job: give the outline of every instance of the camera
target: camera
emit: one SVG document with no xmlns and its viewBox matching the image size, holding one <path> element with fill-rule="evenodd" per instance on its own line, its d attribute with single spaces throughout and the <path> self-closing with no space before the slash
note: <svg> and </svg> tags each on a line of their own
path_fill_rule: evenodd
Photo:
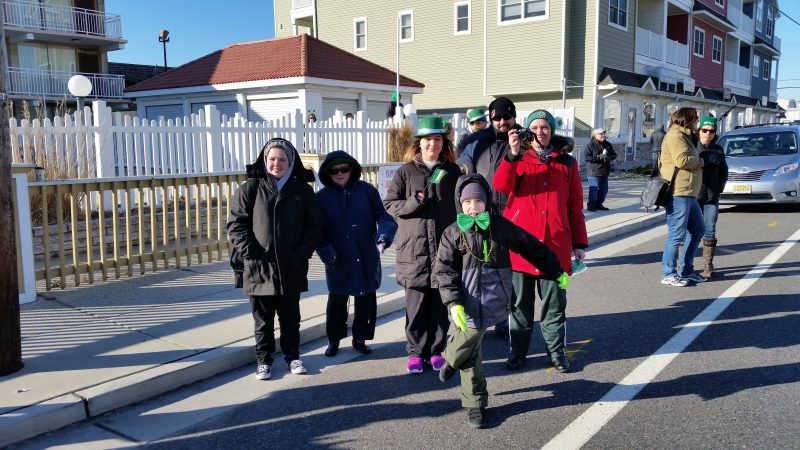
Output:
<svg viewBox="0 0 800 450">
<path fill-rule="evenodd" d="M 528 144 L 535 139 L 535 136 L 532 130 L 528 129 L 520 129 L 517 134 L 517 135 L 519 139 L 522 144 Z"/>
</svg>

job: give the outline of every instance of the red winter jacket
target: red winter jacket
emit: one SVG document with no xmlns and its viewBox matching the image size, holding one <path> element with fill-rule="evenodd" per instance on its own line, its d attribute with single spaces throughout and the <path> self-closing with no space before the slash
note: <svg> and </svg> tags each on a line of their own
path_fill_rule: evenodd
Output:
<svg viewBox="0 0 800 450">
<path fill-rule="evenodd" d="M 589 246 L 583 209 L 583 191 L 576 161 L 570 155 L 562 153 L 544 164 L 532 150 L 528 151 L 519 162 L 511 162 L 508 156 L 504 157 L 493 179 L 494 188 L 498 191 L 511 194 L 503 216 L 525 229 L 547 245 L 557 256 L 564 270 L 571 274 L 572 248 L 584 249 Z M 512 269 L 534 275 L 542 275 L 538 269 L 516 253 L 511 253 Z"/>
</svg>

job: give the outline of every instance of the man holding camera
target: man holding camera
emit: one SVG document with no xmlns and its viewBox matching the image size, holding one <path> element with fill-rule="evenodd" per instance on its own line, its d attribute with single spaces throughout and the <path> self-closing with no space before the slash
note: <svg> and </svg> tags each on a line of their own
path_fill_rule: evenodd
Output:
<svg viewBox="0 0 800 450">
<path fill-rule="evenodd" d="M 516 109 L 514 103 L 506 97 L 498 97 L 489 104 L 489 115 L 491 122 L 491 126 L 472 133 L 459 143 L 458 153 L 460 156 L 456 162 L 461 168 L 463 173 L 478 173 L 484 176 L 491 187 L 494 175 L 501 161 L 508 151 L 508 131 L 522 128 L 516 122 Z M 508 196 L 493 190 L 492 195 L 501 215 L 505 208 Z"/>
</svg>

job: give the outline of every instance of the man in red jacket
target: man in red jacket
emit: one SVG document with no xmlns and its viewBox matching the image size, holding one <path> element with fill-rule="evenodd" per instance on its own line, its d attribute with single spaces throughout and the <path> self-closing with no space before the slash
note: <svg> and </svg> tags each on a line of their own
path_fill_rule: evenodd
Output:
<svg viewBox="0 0 800 450">
<path fill-rule="evenodd" d="M 569 140 L 553 134 L 555 127 L 555 118 L 546 110 L 535 110 L 527 119 L 526 126 L 535 135 L 531 142 L 521 143 L 516 129 L 509 132 L 509 151 L 501 162 L 493 180 L 496 191 L 510 194 L 503 215 L 545 243 L 558 257 L 563 269 L 571 274 L 571 257 L 583 260 L 588 243 L 583 206 L 583 193 L 577 165 L 573 157 L 562 150 Z M 565 354 L 566 291 L 559 288 L 557 282 L 543 278 L 540 269 L 512 252 L 513 282 L 516 300 L 510 319 L 511 353 L 506 365 L 509 370 L 517 370 L 524 364 L 534 324 L 534 302 L 537 289 L 542 300 L 542 314 L 540 325 L 550 359 L 554 367 L 560 372 L 569 371 L 569 362 Z"/>
</svg>

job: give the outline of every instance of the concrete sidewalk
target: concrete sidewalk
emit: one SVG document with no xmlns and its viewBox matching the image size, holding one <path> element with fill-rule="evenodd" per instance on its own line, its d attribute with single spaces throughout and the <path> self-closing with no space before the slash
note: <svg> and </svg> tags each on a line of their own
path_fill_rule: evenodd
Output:
<svg viewBox="0 0 800 450">
<path fill-rule="evenodd" d="M 43 293 L 37 301 L 22 306 L 23 358 L 26 366 L 17 373 L 0 378 L 0 447 L 32 437 L 154 396 L 244 365 L 254 363 L 252 321 L 248 302 L 241 290 L 232 288 L 232 274 L 227 261 L 198 265 L 67 290 Z M 662 222 L 664 213 L 646 212 L 637 205 L 643 181 L 612 181 L 606 205 L 610 212 L 585 212 L 591 245 Z M 305 343 L 325 336 L 325 309 L 327 297 L 323 266 L 315 255 L 309 273 L 309 290 L 301 299 L 301 342 Z M 389 250 L 383 257 L 384 279 L 378 295 L 378 316 L 404 309 L 404 293 L 394 280 L 394 250 Z M 287 370 L 278 356 L 273 369 L 278 372 Z"/>
</svg>

